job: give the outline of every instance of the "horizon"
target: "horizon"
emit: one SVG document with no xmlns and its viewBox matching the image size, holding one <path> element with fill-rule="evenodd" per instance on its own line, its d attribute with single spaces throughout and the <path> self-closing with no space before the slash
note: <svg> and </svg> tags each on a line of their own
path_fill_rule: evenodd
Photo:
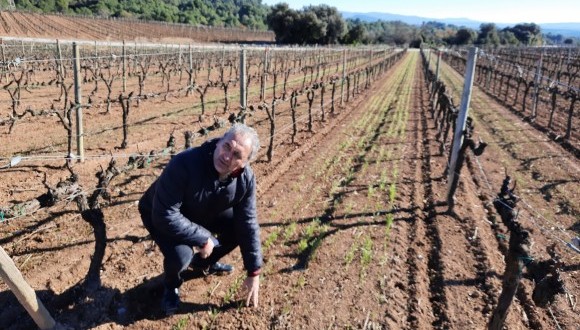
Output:
<svg viewBox="0 0 580 330">
<path fill-rule="evenodd" d="M 382 13 L 438 19 L 465 19 L 487 23 L 511 24 L 526 23 L 546 24 L 571 23 L 580 23 L 580 0 L 559 0 L 548 3 L 544 0 L 514 0 L 510 1 L 500 0 L 488 0 L 484 2 L 468 2 L 464 0 L 444 0 L 436 2 L 428 0 L 412 0 L 394 3 L 388 3 L 383 0 L 368 0 L 360 3 L 344 0 L 325 1 L 321 0 L 291 0 L 287 1 L 267 0 L 261 2 L 271 6 L 276 4 L 286 2 L 292 9 L 299 10 L 306 6 L 325 4 L 337 8 L 340 12 L 369 13 Z"/>
</svg>

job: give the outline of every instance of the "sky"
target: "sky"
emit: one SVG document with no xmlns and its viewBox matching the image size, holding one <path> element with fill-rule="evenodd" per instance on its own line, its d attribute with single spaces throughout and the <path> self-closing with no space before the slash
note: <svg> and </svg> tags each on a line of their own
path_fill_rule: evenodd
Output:
<svg viewBox="0 0 580 330">
<path fill-rule="evenodd" d="M 325 0 L 262 0 L 263 4 L 272 5 L 282 2 L 287 2 L 292 9 L 301 9 L 305 6 L 312 5 L 326 4 L 336 8 L 340 11 L 365 13 L 366 12 L 377 12 L 442 19 L 447 18 L 466 18 L 482 22 L 505 23 L 580 23 L 580 0 L 452 0 Z"/>
</svg>

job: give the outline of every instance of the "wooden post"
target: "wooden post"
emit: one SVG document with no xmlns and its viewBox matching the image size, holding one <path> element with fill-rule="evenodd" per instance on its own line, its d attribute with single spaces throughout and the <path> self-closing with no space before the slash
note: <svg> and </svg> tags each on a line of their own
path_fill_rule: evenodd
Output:
<svg viewBox="0 0 580 330">
<path fill-rule="evenodd" d="M 18 300 L 26 310 L 40 329 L 52 329 L 56 327 L 56 323 L 55 321 L 37 296 L 35 292 L 25 280 L 20 272 L 15 265 L 12 259 L 8 255 L 2 247 L 0 247 L 0 276 L 15 295 Z"/>
<path fill-rule="evenodd" d="M 466 66 L 465 79 L 460 108 L 456 123 L 456 127 L 454 135 L 453 146 L 450 163 L 448 165 L 449 170 L 448 173 L 448 189 L 447 200 L 450 205 L 449 200 L 453 198 L 451 185 L 456 174 L 456 168 L 459 151 L 463 142 L 463 132 L 465 129 L 468 113 L 474 74 L 477 54 L 477 47 L 471 47 L 469 50 L 467 65 Z"/>
<path fill-rule="evenodd" d="M 245 111 L 247 107 L 246 90 L 246 81 L 247 83 L 246 76 L 246 51 L 243 47 L 240 53 L 240 106 L 243 112 L 244 111 Z"/>
<path fill-rule="evenodd" d="M 82 99 L 81 94 L 80 66 L 80 59 L 78 46 L 76 42 L 73 42 L 74 71 L 74 83 L 75 93 L 76 115 L 76 121 L 77 127 L 76 131 L 77 135 L 77 149 L 79 160 L 79 162 L 84 162 L 84 155 L 83 122 L 83 114 L 81 102 Z"/>
</svg>

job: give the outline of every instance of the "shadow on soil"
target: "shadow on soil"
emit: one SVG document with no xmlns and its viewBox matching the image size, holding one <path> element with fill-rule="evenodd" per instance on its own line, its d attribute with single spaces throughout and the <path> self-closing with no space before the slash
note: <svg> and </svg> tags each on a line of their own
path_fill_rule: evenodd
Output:
<svg viewBox="0 0 580 330">
<path fill-rule="evenodd" d="M 163 290 L 162 278 L 160 274 L 122 293 L 117 289 L 102 287 L 90 293 L 82 287 L 82 283 L 78 283 L 59 295 L 51 290 L 36 291 L 38 296 L 55 320 L 66 327 L 74 329 L 85 329 L 112 322 L 122 326 L 128 326 L 140 320 L 158 320 L 166 317 L 161 311 L 160 307 Z M 35 324 L 11 291 L 0 292 L 0 328 L 9 330 L 32 329 L 36 328 Z M 216 309 L 222 311 L 239 307 L 237 302 L 222 305 L 182 302 L 177 314 L 188 314 Z M 202 273 L 188 270 L 183 273 L 186 281 L 202 277 Z"/>
</svg>

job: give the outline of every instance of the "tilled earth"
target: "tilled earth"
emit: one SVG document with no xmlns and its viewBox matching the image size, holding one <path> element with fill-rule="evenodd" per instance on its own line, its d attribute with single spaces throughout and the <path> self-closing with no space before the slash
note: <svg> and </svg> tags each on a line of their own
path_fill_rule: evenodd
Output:
<svg viewBox="0 0 580 330">
<path fill-rule="evenodd" d="M 447 181 L 443 174 L 448 156 L 441 155 L 429 106 L 429 94 L 419 53 L 410 51 L 392 69 L 324 122 L 317 120 L 311 132 L 301 125 L 297 142 L 289 143 L 289 109 L 281 109 L 278 140 L 272 163 L 267 162 L 263 151 L 254 166 L 259 187 L 258 201 L 265 265 L 261 281 L 260 308 L 244 308 L 237 290 L 245 275 L 238 250 L 224 259 L 237 268 L 232 275 L 205 277 L 193 271 L 187 271 L 179 313 L 166 318 L 160 312 L 162 257 L 141 224 L 135 202 L 161 171 L 167 159 L 156 160 L 149 168 L 135 170 L 114 180 L 111 201 L 103 208 L 107 230 L 107 250 L 101 270 L 102 288 L 86 296 L 80 286 L 87 272 L 94 245 L 93 231 L 70 202 L 1 225 L 0 242 L 57 321 L 74 329 L 320 329 L 345 328 L 368 329 L 484 329 L 499 298 L 505 264 L 501 249 L 510 235 L 502 225 L 492 225 L 494 209 L 489 204 L 496 195 L 506 172 L 516 179 L 521 223 L 529 230 L 534 241 L 531 253 L 538 260 L 549 258 L 545 248 L 555 243 L 564 263 L 562 274 L 568 294 L 558 295 L 549 307 L 537 307 L 530 296 L 535 283 L 525 278 L 505 322 L 508 329 L 577 329 L 580 319 L 575 303 L 580 292 L 578 277 L 580 258 L 561 242 L 579 234 L 579 160 L 510 113 L 475 87 L 471 107 L 476 134 L 490 145 L 479 159 L 470 154 L 461 174 L 454 215 L 446 212 Z M 12 193 L 1 201 L 23 200 L 37 192 L 24 191 L 32 184 L 41 185 L 43 172 L 50 168 L 30 165 L 1 171 L 2 181 Z M 0 284 L 0 328 L 24 330 L 34 325 L 5 285 Z M 154 128 L 159 138 L 140 140 L 140 149 L 160 147 L 169 132 L 165 130 L 179 120 L 171 117 L 162 123 L 148 122 L 134 131 L 144 137 Z M 87 181 L 108 160 L 92 160 L 76 168 Z M 461 79 L 452 69 L 442 67 L 442 80 L 460 92 Z M 263 112 L 251 119 L 265 145 L 269 135 Z M 52 184 L 67 175 L 65 170 L 53 169 Z M 28 136 L 42 141 L 42 136 Z"/>
</svg>

